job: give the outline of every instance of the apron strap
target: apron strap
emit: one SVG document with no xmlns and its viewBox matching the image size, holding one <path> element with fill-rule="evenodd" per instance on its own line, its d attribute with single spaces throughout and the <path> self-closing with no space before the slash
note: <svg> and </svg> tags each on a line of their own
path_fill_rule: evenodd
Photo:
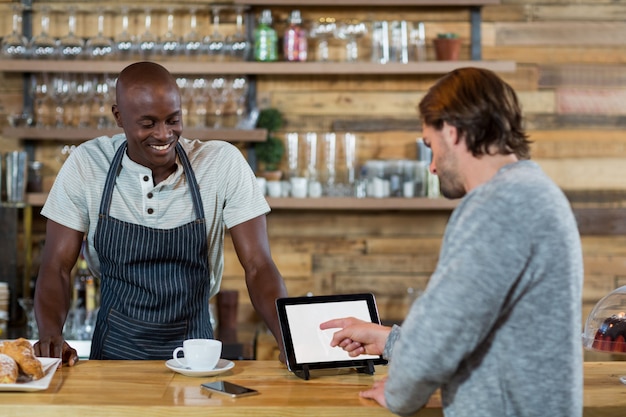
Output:
<svg viewBox="0 0 626 417">
<path fill-rule="evenodd" d="M 125 151 L 127 147 L 127 142 L 124 142 L 117 150 L 111 163 L 111 166 L 108 172 L 104 188 L 99 211 L 99 216 L 106 216 L 108 213 L 110 208 L 115 181 L 121 167 L 121 162 Z"/>
<path fill-rule="evenodd" d="M 190 189 L 193 203 L 197 218 L 200 219 L 204 219 L 205 218 L 203 206 L 202 201 L 200 194 L 199 187 L 195 174 L 192 168 L 188 157 L 184 151 L 179 141 L 176 145 L 176 150 L 188 181 L 190 184 Z"/>
</svg>

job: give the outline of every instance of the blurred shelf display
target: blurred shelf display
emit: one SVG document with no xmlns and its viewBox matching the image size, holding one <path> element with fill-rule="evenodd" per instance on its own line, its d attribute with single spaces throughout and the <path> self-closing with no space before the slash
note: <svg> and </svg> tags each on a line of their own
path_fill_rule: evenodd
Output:
<svg viewBox="0 0 626 417">
<path fill-rule="evenodd" d="M 453 210 L 458 203 L 458 200 L 450 200 L 443 198 L 363 198 L 337 197 L 304 198 L 267 198 L 268 203 L 273 210 L 386 210 Z M 26 203 L 31 206 L 36 207 L 43 206 L 47 197 L 47 193 L 28 193 Z"/>
<path fill-rule="evenodd" d="M 359 6 L 363 7 L 368 6 L 462 6 L 476 6 L 500 4 L 502 0 L 303 0 L 298 2 L 298 6 Z M 234 4 L 251 5 L 276 6 L 293 6 L 293 0 L 234 0 Z"/>
<path fill-rule="evenodd" d="M 356 75 L 381 74 L 443 74 L 460 67 L 473 66 L 484 68 L 499 72 L 513 72 L 517 68 L 514 61 L 431 61 L 402 63 L 346 62 L 237 62 L 235 66 L 232 62 L 221 62 L 199 61 L 192 62 L 163 60 L 158 62 L 174 74 L 188 75 L 199 74 L 237 74 L 260 75 L 291 75 L 322 74 L 331 75 L 352 74 Z M 49 60 L 0 60 L 0 71 L 7 72 L 42 72 L 55 73 L 59 72 L 88 73 L 117 73 L 125 67 L 135 61 L 96 61 L 80 60 L 80 65 L 76 65 L 77 61 Z"/>
<path fill-rule="evenodd" d="M 2 132 L 3 136 L 7 137 L 34 140 L 71 141 L 81 142 L 93 138 L 101 136 L 109 136 L 123 132 L 118 128 L 46 128 L 24 127 L 5 127 Z M 190 139 L 209 140 L 222 140 L 230 142 L 261 142 L 266 140 L 267 132 L 265 129 L 253 129 L 249 130 L 231 129 L 193 128 L 185 128 L 183 136 Z"/>
</svg>

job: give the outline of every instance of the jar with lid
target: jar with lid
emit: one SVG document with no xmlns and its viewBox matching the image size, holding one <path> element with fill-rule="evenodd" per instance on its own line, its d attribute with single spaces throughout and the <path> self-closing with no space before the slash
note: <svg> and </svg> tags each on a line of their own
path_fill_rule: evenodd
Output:
<svg viewBox="0 0 626 417">
<path fill-rule="evenodd" d="M 254 60 L 262 62 L 267 62 L 276 61 L 278 57 L 277 49 L 278 47 L 278 41 L 277 34 L 274 28 L 271 27 L 273 20 L 270 9 L 263 10 L 259 20 L 259 24 L 254 31 Z"/>
<path fill-rule="evenodd" d="M 302 18 L 299 10 L 293 10 L 288 20 L 288 26 L 284 32 L 283 41 L 283 54 L 286 61 L 296 62 L 298 61 L 303 62 L 307 60 L 308 47 L 306 30 L 302 26 Z"/>
<path fill-rule="evenodd" d="M 43 183 L 42 170 L 43 166 L 42 162 L 38 161 L 31 161 L 28 165 L 27 184 L 26 188 L 28 192 L 38 193 L 43 192 Z"/>
</svg>

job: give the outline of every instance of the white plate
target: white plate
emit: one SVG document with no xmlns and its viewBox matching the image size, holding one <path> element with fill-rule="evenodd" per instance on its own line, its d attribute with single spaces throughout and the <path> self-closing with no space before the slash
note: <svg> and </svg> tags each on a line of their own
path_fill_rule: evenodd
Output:
<svg viewBox="0 0 626 417">
<path fill-rule="evenodd" d="M 0 392 L 5 391 L 38 391 L 47 389 L 61 360 L 60 358 L 37 358 L 42 364 L 44 372 L 44 377 L 38 380 L 24 383 L 4 384 L 0 384 Z"/>
<path fill-rule="evenodd" d="M 168 368 L 174 371 L 186 376 L 197 377 L 203 377 L 217 375 L 227 371 L 233 368 L 235 364 L 231 361 L 224 359 L 220 359 L 218 363 L 214 369 L 208 370 L 194 370 L 184 367 L 182 367 L 172 359 L 170 359 L 165 363 Z M 179 362 L 185 363 L 185 358 L 179 358 Z"/>
</svg>

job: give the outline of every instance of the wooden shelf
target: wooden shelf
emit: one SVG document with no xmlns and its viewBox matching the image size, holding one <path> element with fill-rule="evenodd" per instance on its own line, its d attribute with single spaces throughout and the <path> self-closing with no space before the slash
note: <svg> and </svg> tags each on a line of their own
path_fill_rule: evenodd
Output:
<svg viewBox="0 0 626 417">
<path fill-rule="evenodd" d="M 473 66 L 492 70 L 496 72 L 514 72 L 517 64 L 513 61 L 470 61 L 432 61 L 403 63 L 391 63 L 383 64 L 368 62 L 358 62 L 354 63 L 342 62 L 246 62 L 172 61 L 165 61 L 159 62 L 172 73 L 181 75 L 208 74 L 290 75 L 313 74 L 317 75 L 346 74 L 362 75 L 409 74 L 443 74 L 460 67 Z M 135 61 L 90 61 L 86 60 L 74 61 L 48 60 L 0 60 L 0 71 L 7 72 L 36 72 L 59 73 L 65 72 L 78 73 L 105 73 L 116 74 Z"/>
<path fill-rule="evenodd" d="M 35 140 L 76 141 L 82 142 L 100 136 L 110 136 L 122 132 L 121 128 L 96 129 L 98 128 L 38 128 L 26 127 L 7 127 L 3 129 L 2 134 L 6 137 Z M 266 140 L 267 136 L 267 129 L 261 129 L 244 130 L 232 129 L 216 129 L 208 128 L 204 129 L 194 128 L 185 128 L 183 132 L 183 136 L 190 139 L 209 140 L 222 140 L 230 142 L 261 142 Z"/>
<path fill-rule="evenodd" d="M 371 210 L 375 211 L 382 210 L 453 210 L 457 205 L 459 200 L 450 200 L 443 198 L 360 198 L 338 197 L 322 197 L 320 198 L 267 198 L 268 203 L 272 209 L 305 210 L 357 210 L 364 211 Z"/>
<path fill-rule="evenodd" d="M 359 198 L 337 197 L 322 197 L 320 198 L 267 198 L 268 203 L 273 210 L 349 210 L 367 211 L 420 210 L 451 210 L 455 208 L 459 200 L 450 200 L 443 198 Z M 47 197 L 47 193 L 27 193 L 26 204 L 37 207 L 43 206 Z"/>
<path fill-rule="evenodd" d="M 44 205 L 48 195 L 48 193 L 27 193 L 26 195 L 26 199 L 25 203 L 31 206 L 36 207 L 41 207 Z"/>
<path fill-rule="evenodd" d="M 299 7 L 312 6 L 359 6 L 363 7 L 374 6 L 419 6 L 423 7 L 428 6 L 476 6 L 500 4 L 502 0 L 303 0 L 297 3 Z M 293 0 L 233 0 L 235 4 L 255 6 L 294 6 Z"/>
</svg>

